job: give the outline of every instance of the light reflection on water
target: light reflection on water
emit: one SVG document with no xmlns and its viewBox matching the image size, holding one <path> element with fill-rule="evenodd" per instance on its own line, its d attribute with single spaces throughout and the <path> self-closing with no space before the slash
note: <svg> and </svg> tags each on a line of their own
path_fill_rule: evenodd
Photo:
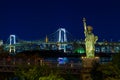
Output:
<svg viewBox="0 0 120 80">
<path fill-rule="evenodd" d="M 60 57 L 56 58 L 47 58 L 43 59 L 46 61 L 55 62 L 60 62 L 60 61 L 64 63 L 64 62 L 67 63 L 72 63 L 70 62 L 75 63 L 82 63 L 82 62 L 81 58 L 73 58 L 63 57 Z M 112 60 L 112 58 L 110 57 L 101 57 L 99 62 L 102 64 L 103 62 L 103 64 L 106 63 L 113 61 Z"/>
</svg>

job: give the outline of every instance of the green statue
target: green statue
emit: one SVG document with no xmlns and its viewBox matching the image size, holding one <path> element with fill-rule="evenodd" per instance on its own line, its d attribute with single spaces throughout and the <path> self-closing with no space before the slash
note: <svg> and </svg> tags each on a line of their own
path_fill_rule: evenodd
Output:
<svg viewBox="0 0 120 80">
<path fill-rule="evenodd" d="M 93 28 L 90 26 L 86 26 L 86 21 L 84 17 L 83 19 L 84 27 L 85 39 L 85 43 L 86 53 L 86 57 L 89 58 L 94 58 L 95 54 L 95 44 L 98 39 L 99 38 L 92 33 Z"/>
</svg>

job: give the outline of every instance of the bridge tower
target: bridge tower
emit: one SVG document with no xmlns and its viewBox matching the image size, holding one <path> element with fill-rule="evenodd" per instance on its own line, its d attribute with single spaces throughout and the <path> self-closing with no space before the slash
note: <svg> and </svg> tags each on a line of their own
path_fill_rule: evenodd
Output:
<svg viewBox="0 0 120 80">
<path fill-rule="evenodd" d="M 9 48 L 10 46 L 9 51 L 11 53 L 15 53 L 16 51 L 15 45 L 13 44 L 16 44 L 16 36 L 14 35 L 10 35 L 9 38 L 10 39 L 9 44 Z"/>
<path fill-rule="evenodd" d="M 66 52 L 66 48 L 67 44 L 66 45 L 67 40 L 66 29 L 64 28 L 60 28 L 57 30 L 59 34 L 58 37 L 58 49 L 60 50 L 64 50 L 64 52 Z"/>
</svg>

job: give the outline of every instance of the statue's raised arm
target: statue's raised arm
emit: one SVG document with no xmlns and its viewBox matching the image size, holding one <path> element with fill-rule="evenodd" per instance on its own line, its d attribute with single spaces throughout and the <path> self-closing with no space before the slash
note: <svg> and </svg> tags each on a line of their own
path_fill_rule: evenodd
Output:
<svg viewBox="0 0 120 80">
<path fill-rule="evenodd" d="M 87 35 L 87 31 L 86 20 L 84 17 L 83 19 L 84 31 L 85 37 Z"/>
</svg>

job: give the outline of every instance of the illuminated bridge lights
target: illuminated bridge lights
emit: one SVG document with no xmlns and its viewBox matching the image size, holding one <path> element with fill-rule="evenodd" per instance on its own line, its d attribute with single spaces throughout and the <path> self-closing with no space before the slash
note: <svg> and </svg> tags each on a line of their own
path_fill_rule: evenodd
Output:
<svg viewBox="0 0 120 80">
<path fill-rule="evenodd" d="M 80 40 L 79 40 L 75 42 L 73 39 L 73 41 L 69 41 L 69 39 L 67 35 L 67 32 L 65 28 L 60 28 L 54 33 L 58 35 L 57 36 L 56 38 L 58 38 L 52 41 L 49 39 L 49 42 L 48 40 L 49 36 L 46 36 L 46 40 L 41 40 L 31 41 L 27 41 L 19 39 L 17 39 L 16 35 L 10 35 L 7 43 L 0 42 L 1 43 L 0 45 L 3 45 L 4 46 L 4 50 L 9 51 L 11 53 L 15 53 L 24 51 L 29 50 L 63 50 L 66 54 L 67 52 L 72 53 L 76 53 L 80 54 L 85 53 L 85 46 L 84 41 Z M 97 42 L 95 45 L 95 52 L 98 53 L 119 53 L 120 51 L 120 42 Z M 56 40 L 58 41 L 55 41 Z M 75 47 L 76 46 L 78 47 Z"/>
<path fill-rule="evenodd" d="M 4 44 L 4 49 L 10 52 L 17 52 L 17 51 L 21 52 L 27 50 L 47 50 L 45 49 L 50 50 L 59 50 L 60 49 L 58 43 L 55 42 L 49 43 L 50 42 L 46 43 L 42 42 L 44 43 L 40 42 L 42 43 L 36 42 L 31 44 L 29 43 L 22 43 L 16 44 L 18 43 L 10 45 L 8 44 Z M 95 52 L 98 53 L 119 53 L 120 51 L 120 45 L 106 45 L 102 44 L 104 45 L 96 45 Z M 79 47 L 75 49 L 74 44 L 73 46 L 74 42 L 72 43 L 71 41 L 70 43 L 68 42 L 64 44 L 66 45 L 65 49 L 66 47 L 66 52 L 79 53 L 85 53 L 85 49 L 86 48 L 82 47 L 83 48 Z M 78 44 L 82 46 L 85 44 L 77 43 Z M 64 48 L 64 46 L 63 48 L 61 43 L 60 46 L 61 44 L 61 49 Z"/>
</svg>

